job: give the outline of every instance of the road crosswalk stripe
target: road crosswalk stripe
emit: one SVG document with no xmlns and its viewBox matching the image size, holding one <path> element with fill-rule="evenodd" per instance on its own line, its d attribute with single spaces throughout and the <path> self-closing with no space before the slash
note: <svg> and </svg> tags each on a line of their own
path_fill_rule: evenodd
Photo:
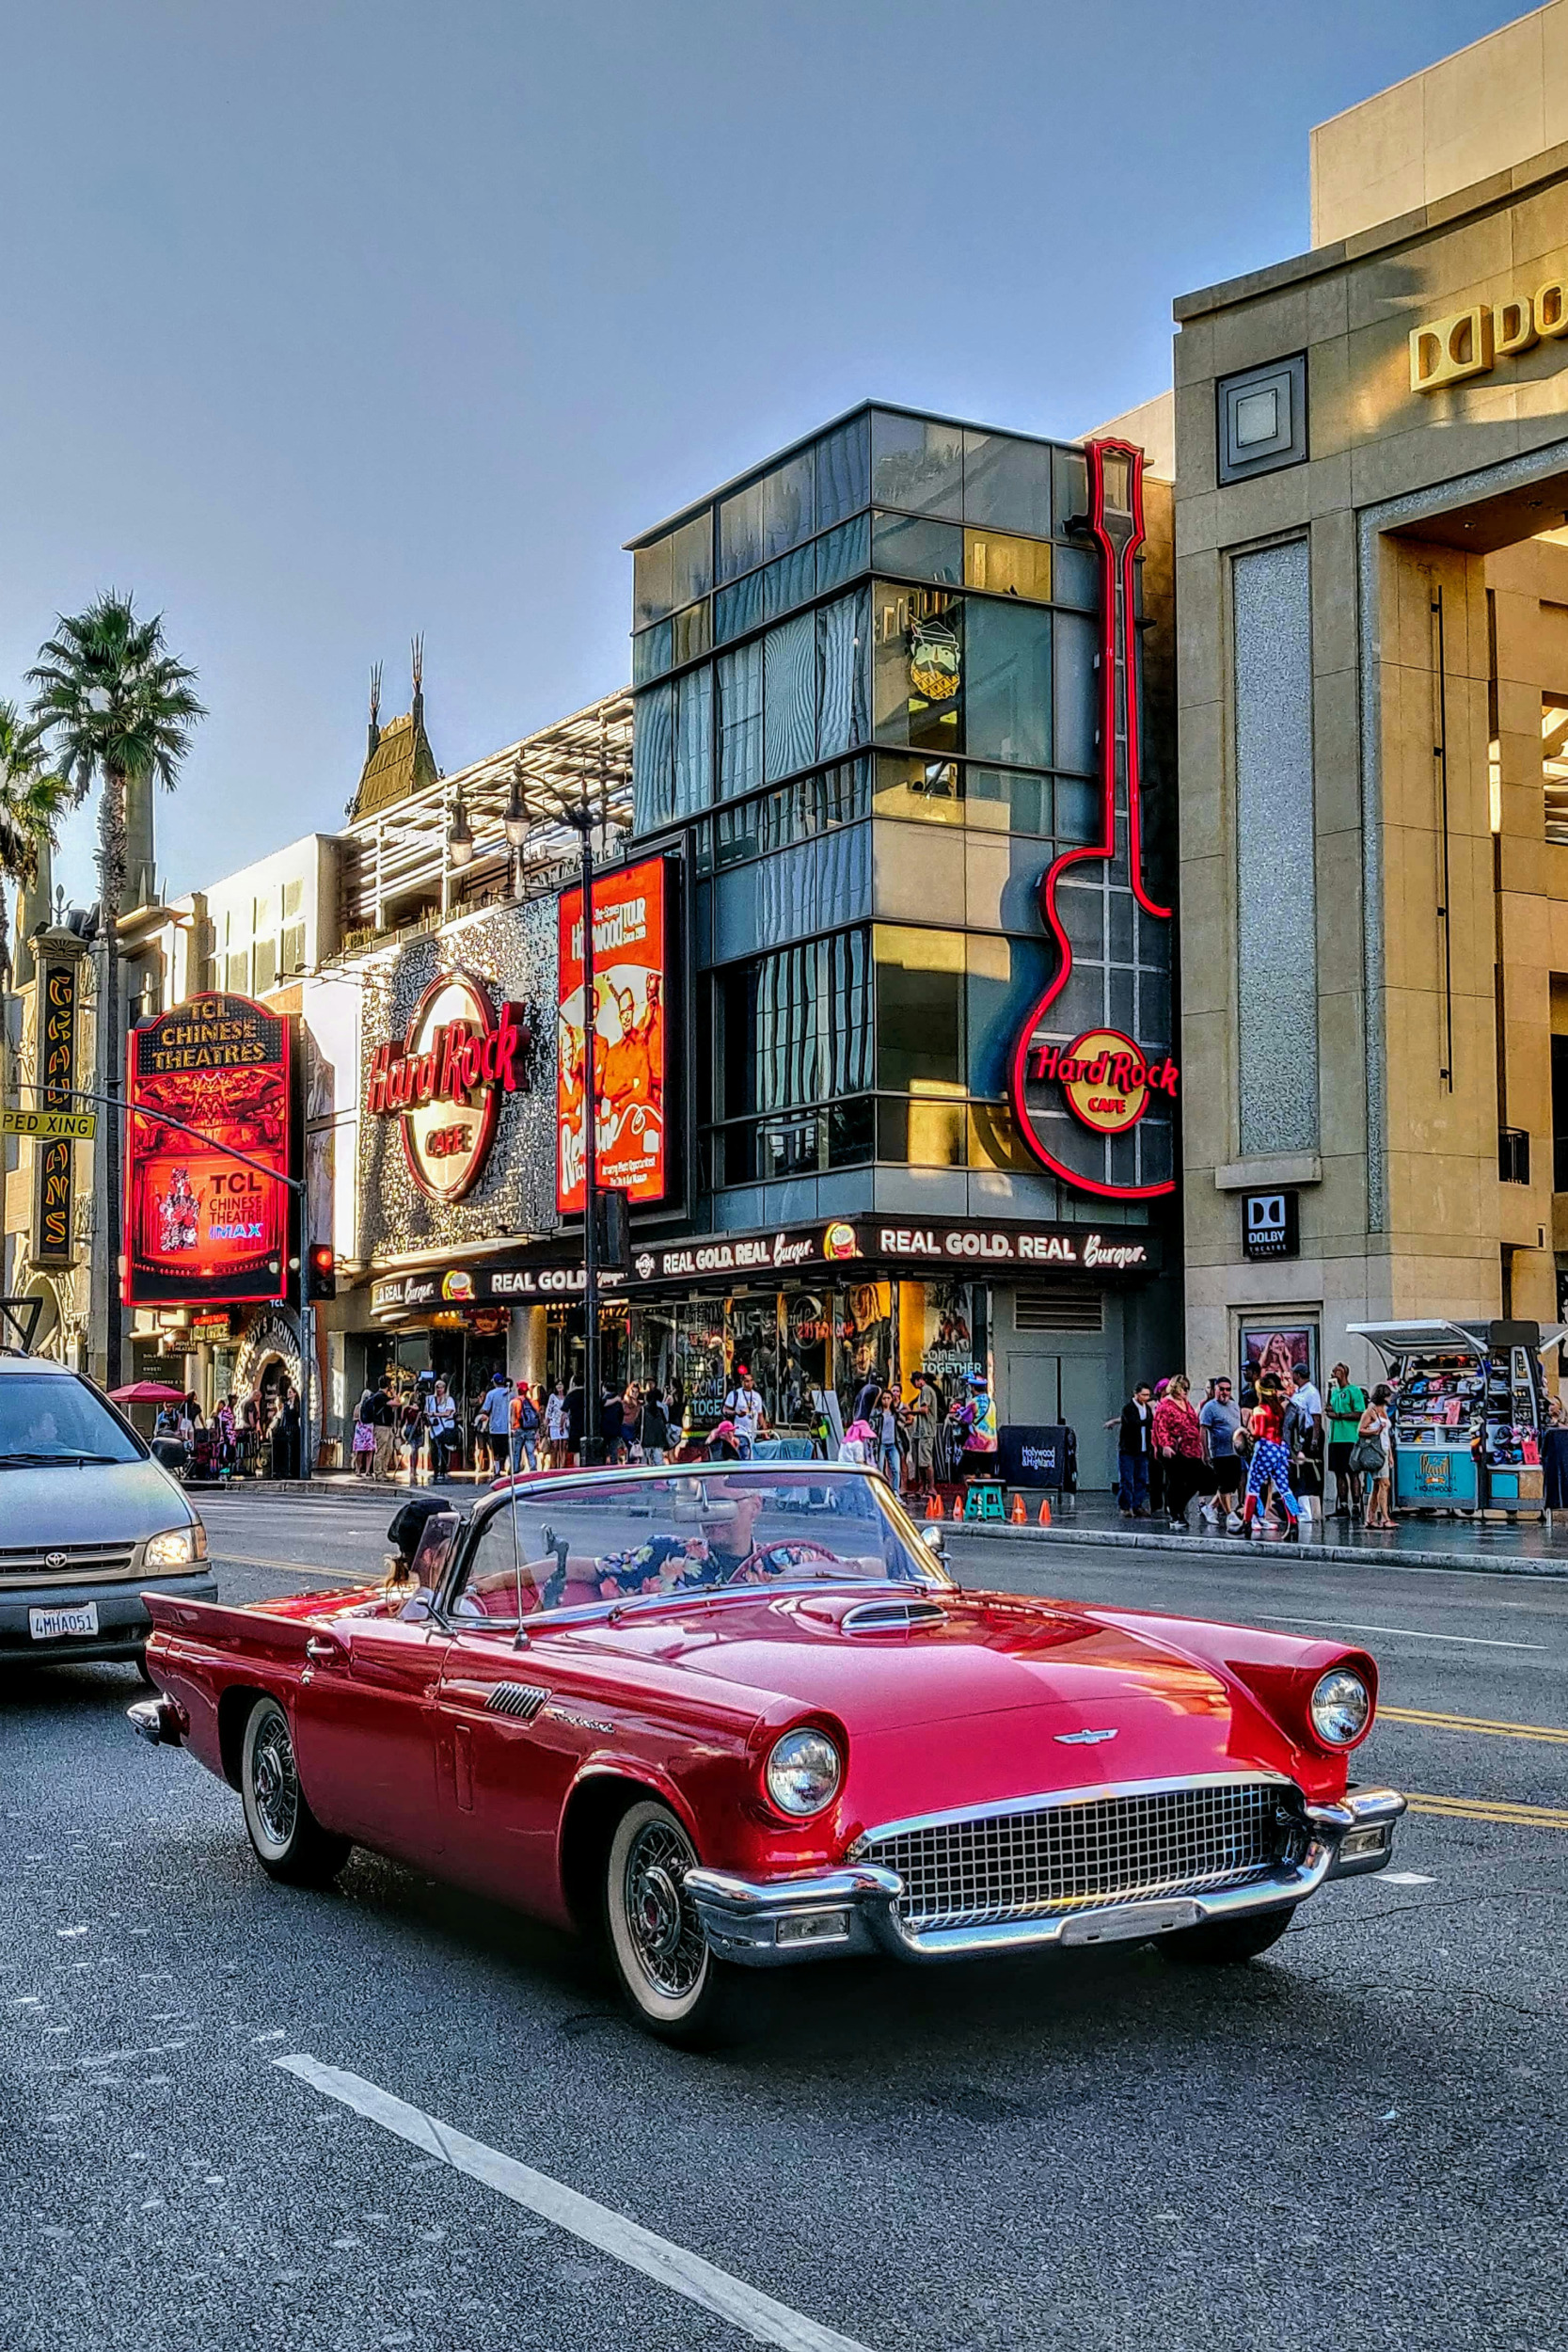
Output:
<svg viewBox="0 0 1568 2352">
<path fill-rule="evenodd" d="M 1436 1710 L 1400 1708 L 1379 1705 L 1378 1719 L 1424 1726 L 1476 1732 L 1484 1734 L 1568 1744 L 1568 1727 L 1541 1725 L 1467 1718 Z"/>
<path fill-rule="evenodd" d="M 307 2053 L 279 2056 L 272 2063 L 391 2133 L 732 2324 L 754 2341 L 784 2352 L 866 2352 L 866 2347 L 803 2316 L 723 2270 L 600 2203 L 507 2155 L 463 2134 L 354 2074 L 326 2065 Z"/>
</svg>

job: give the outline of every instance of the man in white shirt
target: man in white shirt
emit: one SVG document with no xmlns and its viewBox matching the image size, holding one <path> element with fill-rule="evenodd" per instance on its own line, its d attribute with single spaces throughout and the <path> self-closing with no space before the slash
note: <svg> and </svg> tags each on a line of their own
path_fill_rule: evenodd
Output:
<svg viewBox="0 0 1568 2352">
<path fill-rule="evenodd" d="M 736 1368 L 736 1383 L 724 1398 L 724 1411 L 733 1422 L 740 1457 L 743 1461 L 752 1457 L 755 1441 L 765 1417 L 765 1407 L 761 1396 L 752 1384 L 748 1367 L 741 1363 Z"/>
<path fill-rule="evenodd" d="M 1299 1421 L 1304 1424 L 1310 1416 L 1315 1430 L 1320 1430 L 1323 1414 L 1323 1406 L 1321 1394 L 1310 1378 L 1307 1366 L 1297 1363 L 1292 1370 L 1293 1395 L 1291 1401 L 1294 1404 Z"/>
</svg>

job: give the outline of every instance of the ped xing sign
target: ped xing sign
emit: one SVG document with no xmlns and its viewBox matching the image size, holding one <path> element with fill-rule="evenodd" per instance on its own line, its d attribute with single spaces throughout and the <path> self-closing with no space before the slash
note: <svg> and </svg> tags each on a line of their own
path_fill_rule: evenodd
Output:
<svg viewBox="0 0 1568 2352">
<path fill-rule="evenodd" d="M 79 1113 L 43 1109 L 7 1108 L 0 1112 L 0 1134 L 52 1140 L 60 1139 L 88 1140 L 96 1136 L 96 1113 Z"/>
</svg>

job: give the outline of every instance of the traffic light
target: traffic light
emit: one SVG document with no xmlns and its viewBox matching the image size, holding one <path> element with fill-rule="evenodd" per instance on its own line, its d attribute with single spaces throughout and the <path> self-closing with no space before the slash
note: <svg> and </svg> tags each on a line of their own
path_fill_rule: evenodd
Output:
<svg viewBox="0 0 1568 2352">
<path fill-rule="evenodd" d="M 328 1243 L 318 1243 L 311 1246 L 309 1255 L 309 1298 L 313 1301 L 334 1298 L 336 1293 L 335 1258 L 333 1247 Z"/>
</svg>

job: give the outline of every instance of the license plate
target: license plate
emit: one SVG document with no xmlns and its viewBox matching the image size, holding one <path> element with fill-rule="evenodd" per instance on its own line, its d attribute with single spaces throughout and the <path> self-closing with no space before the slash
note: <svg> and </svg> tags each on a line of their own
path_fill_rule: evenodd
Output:
<svg viewBox="0 0 1568 2352">
<path fill-rule="evenodd" d="M 100 1630 L 96 1602 L 55 1608 L 33 1607 L 29 1611 L 30 1637 L 35 1641 L 46 1641 L 67 1636 L 96 1636 Z"/>
<path fill-rule="evenodd" d="M 1123 1905 L 1099 1912 L 1075 1915 L 1065 1923 L 1061 1939 L 1064 1944 L 1085 1945 L 1141 1939 L 1196 1925 L 1201 1916 L 1199 1906 L 1190 1899 L 1164 1902 Z"/>
</svg>

